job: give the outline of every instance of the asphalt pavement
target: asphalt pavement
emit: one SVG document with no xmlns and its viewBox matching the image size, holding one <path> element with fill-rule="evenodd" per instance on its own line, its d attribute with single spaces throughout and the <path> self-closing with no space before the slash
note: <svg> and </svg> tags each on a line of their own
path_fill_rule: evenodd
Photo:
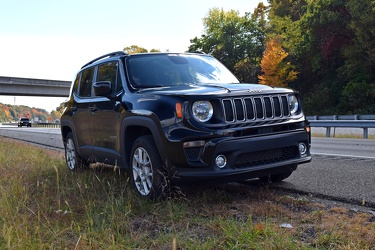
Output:
<svg viewBox="0 0 375 250">
<path fill-rule="evenodd" d="M 358 158 L 324 155 L 313 155 L 313 159 L 310 163 L 299 165 L 296 171 L 288 178 L 284 181 L 278 184 L 270 184 L 272 186 L 305 194 L 310 194 L 314 196 L 347 202 L 359 205 L 363 205 L 375 208 L 375 190 L 374 186 L 375 180 L 375 159 L 368 158 Z"/>
</svg>

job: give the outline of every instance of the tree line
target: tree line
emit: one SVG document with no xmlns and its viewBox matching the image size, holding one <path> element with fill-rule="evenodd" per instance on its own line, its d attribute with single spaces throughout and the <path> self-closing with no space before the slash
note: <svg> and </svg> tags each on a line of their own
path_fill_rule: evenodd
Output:
<svg viewBox="0 0 375 250">
<path fill-rule="evenodd" d="M 247 12 L 243 15 L 234 10 L 227 11 L 217 8 L 210 9 L 207 16 L 203 18 L 203 34 L 190 40 L 189 52 L 200 51 L 212 55 L 218 59 L 234 73 L 243 82 L 264 84 L 274 86 L 290 87 L 298 90 L 301 94 L 304 110 L 307 115 L 353 114 L 375 114 L 375 0 L 267 0 L 267 5 L 261 2 L 253 12 Z M 5 105 L 0 104 L 0 121 L 15 120 L 24 115 L 24 111 L 5 111 Z M 123 48 L 128 53 L 143 53 L 149 50 L 136 45 Z M 53 114 L 42 115 L 42 120 L 48 120 L 60 113 L 63 107 L 62 103 Z M 35 112 L 31 108 L 27 113 L 34 117 Z M 156 48 L 148 52 L 160 52 Z"/>
<path fill-rule="evenodd" d="M 254 11 L 240 15 L 238 11 L 227 11 L 217 8 L 211 9 L 207 16 L 203 18 L 204 32 L 200 37 L 192 38 L 188 51 L 200 51 L 213 55 L 221 61 L 244 82 L 248 82 L 278 86 L 284 86 L 294 88 L 301 93 L 305 113 L 309 115 L 375 113 L 375 0 L 268 0 L 268 6 L 260 2 Z"/>
<path fill-rule="evenodd" d="M 4 104 L 0 103 L 0 122 L 4 123 L 7 122 L 14 122 L 18 121 L 20 117 L 26 117 L 33 120 L 36 118 L 41 122 L 53 122 L 57 119 L 59 119 L 61 115 L 59 111 L 55 110 L 50 113 L 43 109 L 37 108 L 32 108 L 22 105 L 14 105 Z"/>
</svg>

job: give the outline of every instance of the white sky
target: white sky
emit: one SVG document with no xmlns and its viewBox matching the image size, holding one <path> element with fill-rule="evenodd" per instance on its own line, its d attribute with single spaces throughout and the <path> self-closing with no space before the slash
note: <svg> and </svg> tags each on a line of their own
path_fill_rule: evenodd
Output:
<svg viewBox="0 0 375 250">
<path fill-rule="evenodd" d="M 158 0 L 108 0 L 104 1 L 86 0 L 66 0 L 62 1 L 42 0 L 0 0 L 0 76 L 6 76 L 71 81 L 80 67 L 87 62 L 103 54 L 120 50 L 127 46 L 136 45 L 150 50 L 154 48 L 162 51 L 183 52 L 187 50 L 190 44 L 190 39 L 201 36 L 203 29 L 202 19 L 207 16 L 209 10 L 215 7 L 222 8 L 226 11 L 237 10 L 242 15 L 246 12 L 253 12 L 259 2 L 268 3 L 264 0 Z M 10 96 L 0 96 L 0 103 L 23 105 L 45 109 L 49 111 L 53 110 L 67 98 L 34 97 Z"/>
</svg>

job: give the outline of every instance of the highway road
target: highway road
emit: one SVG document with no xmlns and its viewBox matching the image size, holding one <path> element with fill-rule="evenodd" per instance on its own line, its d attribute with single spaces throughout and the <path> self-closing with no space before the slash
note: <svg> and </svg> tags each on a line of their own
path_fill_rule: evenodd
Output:
<svg viewBox="0 0 375 250">
<path fill-rule="evenodd" d="M 347 202 L 360 205 L 364 204 L 369 207 L 375 208 L 375 140 L 355 139 L 321 138 L 313 137 L 311 151 L 313 155 L 313 159 L 311 163 L 300 165 L 296 171 L 290 177 L 280 184 L 271 184 L 271 187 L 278 188 L 302 194 L 310 194 L 314 196 Z M 60 129 L 56 128 L 23 128 L 0 126 L 0 136 L 3 136 L 28 141 L 55 148 L 63 149 L 63 145 L 61 139 Z"/>
<path fill-rule="evenodd" d="M 274 186 L 289 190 L 316 195 L 324 198 L 328 198 L 367 206 L 375 208 L 375 140 L 357 139 L 319 138 L 312 138 L 312 150 L 313 158 L 312 162 L 306 164 L 300 165 L 296 171 L 287 179 L 283 182 Z"/>
<path fill-rule="evenodd" d="M 47 128 L 19 127 L 2 125 L 0 128 L 0 136 L 12 138 L 35 143 L 45 146 L 62 149 L 64 148 L 61 137 L 61 133 L 60 128 Z"/>
</svg>

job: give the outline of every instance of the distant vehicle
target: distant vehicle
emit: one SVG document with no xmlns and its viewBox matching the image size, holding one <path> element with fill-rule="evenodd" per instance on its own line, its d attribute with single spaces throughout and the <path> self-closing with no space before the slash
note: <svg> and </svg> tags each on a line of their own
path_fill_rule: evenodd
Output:
<svg viewBox="0 0 375 250">
<path fill-rule="evenodd" d="M 23 117 L 19 119 L 18 123 L 18 127 L 26 126 L 27 127 L 31 127 L 31 123 L 29 118 Z"/>
</svg>

